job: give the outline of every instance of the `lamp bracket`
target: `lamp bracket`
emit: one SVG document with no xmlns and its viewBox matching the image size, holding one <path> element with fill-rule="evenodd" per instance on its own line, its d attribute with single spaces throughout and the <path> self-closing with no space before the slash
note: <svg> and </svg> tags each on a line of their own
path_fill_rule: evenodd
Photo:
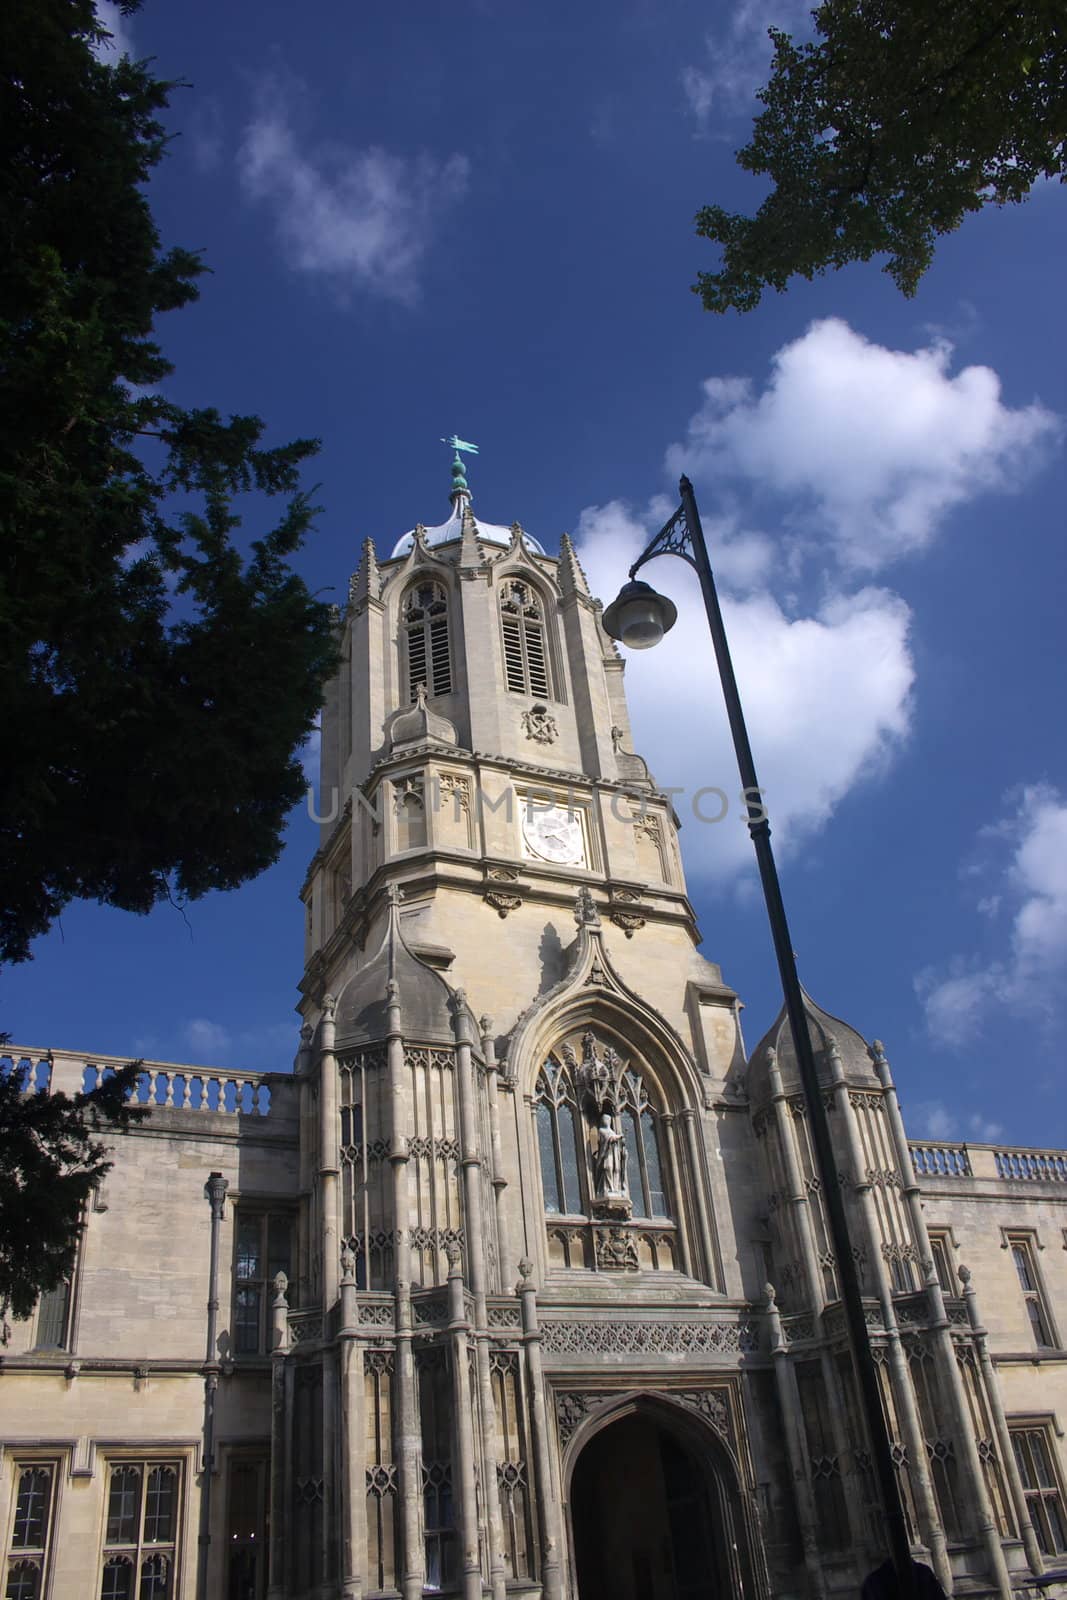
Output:
<svg viewBox="0 0 1067 1600">
<path fill-rule="evenodd" d="M 684 502 L 649 543 L 639 558 L 629 570 L 629 578 L 633 579 L 638 570 L 647 562 L 662 554 L 671 554 L 687 561 L 695 570 L 699 570 L 694 554 L 693 536 L 688 523 Z"/>
</svg>

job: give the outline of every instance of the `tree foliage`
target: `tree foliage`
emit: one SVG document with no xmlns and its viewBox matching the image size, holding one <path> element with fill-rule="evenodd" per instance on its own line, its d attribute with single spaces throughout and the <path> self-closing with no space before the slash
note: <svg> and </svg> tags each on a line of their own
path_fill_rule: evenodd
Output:
<svg viewBox="0 0 1067 1600">
<path fill-rule="evenodd" d="M 913 295 L 939 238 L 984 206 L 1020 202 L 1040 177 L 1064 179 L 1067 130 L 1067 14 L 1059 0 L 938 0 L 827 0 L 813 13 L 819 41 L 797 46 L 788 34 L 770 29 L 775 51 L 771 80 L 758 96 L 766 107 L 755 120 L 752 140 L 736 157 L 743 169 L 771 178 L 774 187 L 753 218 L 710 204 L 697 214 L 697 233 L 723 246 L 720 271 L 701 273 L 695 288 L 709 311 L 752 310 L 768 286 L 781 291 L 795 273 L 806 277 L 887 252 L 886 270 L 906 295 Z"/>
<path fill-rule="evenodd" d="M 303 790 L 297 750 L 311 728 L 334 654 L 328 614 L 289 565 L 315 513 L 300 485 L 300 466 L 318 446 L 306 439 L 267 449 L 260 419 L 177 405 L 160 389 L 172 369 L 155 338 L 155 318 L 195 300 L 204 262 L 186 249 L 163 249 L 144 189 L 168 142 L 159 118 L 175 85 L 154 78 L 147 63 L 96 59 L 101 33 L 90 0 L 9 0 L 0 23 L 0 229 L 0 694 L 6 734 L 0 771 L 0 960 L 19 961 L 72 898 L 89 898 L 131 911 L 238 885 L 276 860 L 287 814 Z M 243 546 L 235 539 L 248 496 L 262 519 L 261 495 L 277 499 L 268 528 Z"/>
<path fill-rule="evenodd" d="M 132 1063 L 91 1090 L 77 1094 L 34 1092 L 28 1063 L 16 1063 L 11 1071 L 0 1073 L 0 1282 L 0 1318 L 30 1316 L 40 1294 L 57 1287 L 74 1269 L 81 1216 L 91 1193 L 112 1166 L 105 1146 L 95 1134 L 121 1132 L 148 1113 L 128 1101 L 139 1074 L 139 1063 Z"/>
</svg>

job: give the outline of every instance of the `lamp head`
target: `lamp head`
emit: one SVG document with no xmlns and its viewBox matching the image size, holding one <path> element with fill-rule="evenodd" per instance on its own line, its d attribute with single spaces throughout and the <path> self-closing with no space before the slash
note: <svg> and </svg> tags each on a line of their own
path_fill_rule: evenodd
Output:
<svg viewBox="0 0 1067 1600">
<path fill-rule="evenodd" d="M 672 628 L 677 618 L 677 608 L 670 599 L 659 594 L 647 583 L 632 579 L 621 588 L 616 600 L 603 612 L 603 626 L 610 637 L 621 642 L 631 649 L 645 649 L 657 644 L 666 632 Z"/>
</svg>

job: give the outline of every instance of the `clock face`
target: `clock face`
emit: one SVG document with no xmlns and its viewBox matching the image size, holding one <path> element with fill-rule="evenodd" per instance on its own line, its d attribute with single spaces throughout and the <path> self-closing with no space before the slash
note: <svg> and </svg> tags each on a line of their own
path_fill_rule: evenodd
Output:
<svg viewBox="0 0 1067 1600">
<path fill-rule="evenodd" d="M 562 806 L 524 805 L 522 809 L 522 837 L 527 853 L 535 858 L 558 864 L 585 865 L 585 843 L 581 822 L 577 813 Z"/>
</svg>

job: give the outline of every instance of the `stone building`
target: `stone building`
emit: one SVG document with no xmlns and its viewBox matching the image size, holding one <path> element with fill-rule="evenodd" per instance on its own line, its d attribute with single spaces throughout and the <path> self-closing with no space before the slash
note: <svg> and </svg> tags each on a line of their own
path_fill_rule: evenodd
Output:
<svg viewBox="0 0 1067 1600">
<path fill-rule="evenodd" d="M 450 519 L 406 535 L 382 563 L 366 543 L 342 622 L 342 663 L 323 712 L 320 844 L 307 872 L 300 1042 L 291 1077 L 146 1062 L 139 1095 L 152 1114 L 116 1146 L 114 1167 L 86 1215 L 74 1281 L 9 1330 L 0 1361 L 0 1520 L 6 1600 L 364 1600 L 432 1594 L 573 1600 L 762 1600 L 855 1595 L 883 1545 L 790 1033 L 781 1016 L 750 1055 L 742 1043 L 738 997 L 699 947 L 671 806 L 632 747 L 620 661 L 568 540 L 555 559 L 527 534 L 476 520 L 457 457 Z M 908 1141 L 883 1048 L 809 1002 L 810 1029 L 827 1096 L 879 1374 L 915 1547 L 955 1595 L 1021 1595 L 1032 1576 L 1066 1566 L 1067 1155 Z M 96 1056 L 26 1049 L 36 1090 L 77 1088 L 119 1063 Z"/>
</svg>

